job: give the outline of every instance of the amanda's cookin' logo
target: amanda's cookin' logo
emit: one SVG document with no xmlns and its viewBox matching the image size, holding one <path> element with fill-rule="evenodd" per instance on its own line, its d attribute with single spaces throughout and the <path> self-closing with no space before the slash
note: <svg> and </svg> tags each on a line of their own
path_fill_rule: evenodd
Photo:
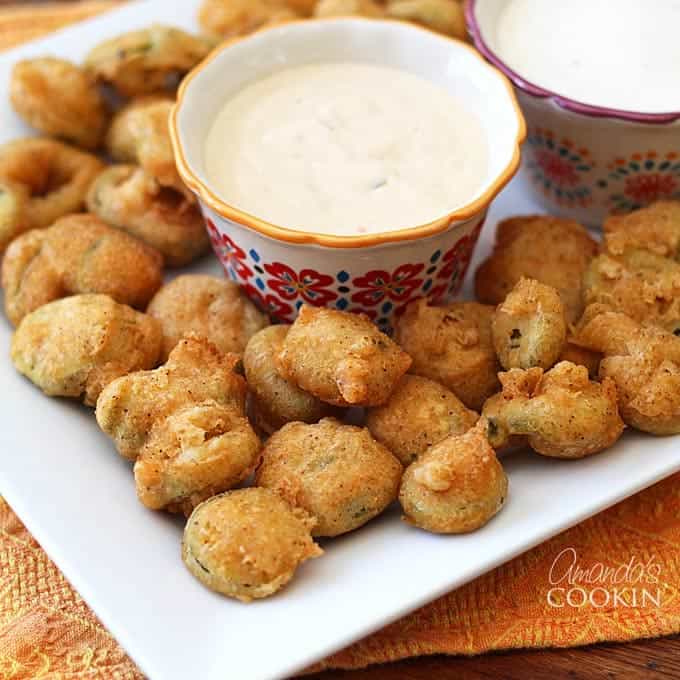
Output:
<svg viewBox="0 0 680 680">
<path fill-rule="evenodd" d="M 626 562 L 613 567 L 600 562 L 595 562 L 585 567 L 579 563 L 577 551 L 570 547 L 563 550 L 557 555 L 552 564 L 549 575 L 550 588 L 547 593 L 547 601 L 550 606 L 560 608 L 567 606 L 579 608 L 586 606 L 598 608 L 624 607 L 629 608 L 650 606 L 661 607 L 661 588 L 659 584 L 661 569 L 652 556 L 645 562 L 633 556 Z"/>
</svg>

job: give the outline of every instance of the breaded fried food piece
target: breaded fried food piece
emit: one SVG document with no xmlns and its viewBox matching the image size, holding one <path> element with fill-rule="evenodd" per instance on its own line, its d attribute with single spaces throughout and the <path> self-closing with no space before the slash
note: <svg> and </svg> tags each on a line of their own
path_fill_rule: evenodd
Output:
<svg viewBox="0 0 680 680">
<path fill-rule="evenodd" d="M 593 305 L 588 307 L 575 332 L 574 341 L 589 349 L 605 354 L 600 364 L 599 375 L 604 380 L 611 380 L 616 384 L 621 414 L 627 424 L 639 430 L 657 435 L 680 434 L 680 337 L 654 326 L 644 326 L 622 313 L 610 310 L 605 305 Z"/>
<path fill-rule="evenodd" d="M 271 434 L 287 423 L 295 421 L 310 423 L 316 423 L 322 418 L 333 414 L 338 410 L 283 378 L 276 369 L 276 359 L 283 346 L 290 325 L 272 325 L 257 332 L 249 340 L 243 356 L 244 369 L 251 395 L 250 411 L 255 424 L 265 432 Z"/>
<path fill-rule="evenodd" d="M 432 380 L 420 376 L 407 374 L 401 380 L 387 402 L 381 406 L 369 409 L 366 418 L 366 425 L 374 438 L 387 447 L 405 466 L 409 465 L 425 451 L 450 435 L 462 434 L 470 429 L 479 418 L 478 414 L 468 408 L 450 391 L 442 385 Z"/>
<path fill-rule="evenodd" d="M 614 256 L 622 255 L 628 250 L 646 250 L 659 256 L 680 260 L 680 201 L 658 201 L 648 206 L 624 215 L 611 215 L 603 222 L 605 251 Z"/>
<path fill-rule="evenodd" d="M 462 3 L 457 0 L 389 0 L 387 7 L 387 17 L 414 22 L 435 31 L 465 41 L 467 34 L 464 12 Z"/>
<path fill-rule="evenodd" d="M 265 26 L 283 21 L 300 18 L 299 10 L 305 10 L 304 6 L 314 4 L 309 0 L 292 0 L 288 3 L 284 0 L 204 0 L 199 10 L 198 19 L 201 27 L 207 34 L 218 37 L 228 37 L 248 34 Z M 294 6 L 301 5 L 300 9 Z M 311 6 L 307 9 L 311 12 Z"/>
<path fill-rule="evenodd" d="M 98 45 L 89 52 L 85 60 L 85 68 L 97 81 L 110 84 L 123 96 L 131 97 L 168 90 L 174 82 L 173 78 L 184 75 L 205 58 L 214 45 L 213 41 L 201 36 L 192 35 L 180 29 L 159 24 L 154 24 L 147 28 L 133 31 L 117 36 Z"/>
<path fill-rule="evenodd" d="M 170 187 L 184 194 L 187 199 L 194 201 L 193 195 L 182 181 L 177 170 L 169 132 L 169 117 L 174 102 L 170 97 L 148 96 L 133 100 L 115 115 L 106 135 L 106 147 L 114 161 L 138 164 L 162 186 Z"/>
<path fill-rule="evenodd" d="M 266 489 L 248 488 L 227 492 L 208 499 L 195 508 L 186 524 L 182 544 L 182 558 L 189 571 L 202 583 L 212 590 L 244 602 L 271 596 L 291 580 L 297 568 L 308 559 L 319 557 L 324 552 L 314 542 L 310 534 L 311 520 L 298 510 L 293 509 L 278 495 Z"/>
<path fill-rule="evenodd" d="M 558 291 L 565 307 L 567 321 L 573 324 L 582 314 L 581 285 L 582 276 L 590 261 L 598 253 L 598 244 L 581 225 L 574 221 L 546 216 L 522 216 L 506 219 L 498 224 L 494 249 L 491 255 L 478 269 L 475 276 L 475 288 L 477 300 L 489 304 L 499 304 L 523 276 L 551 286 Z"/>
<path fill-rule="evenodd" d="M 29 200 L 29 191 L 25 185 L 0 180 L 0 257 L 13 239 L 28 229 L 28 222 L 25 210 Z"/>
<path fill-rule="evenodd" d="M 556 289 L 532 279 L 521 278 L 494 313 L 491 324 L 494 347 L 503 369 L 518 368 L 526 369 L 537 366 L 546 369 L 550 368 L 558 359 L 566 344 L 567 328 L 563 303 Z"/>
<path fill-rule="evenodd" d="M 13 67 L 10 82 L 10 102 L 17 113 L 30 125 L 46 135 L 59 138 L 86 149 L 97 149 L 102 140 L 108 121 L 108 111 L 92 77 L 82 68 L 66 60 L 51 57 L 20 60 Z"/>
<path fill-rule="evenodd" d="M 11 357 L 16 369 L 28 378 L 49 396 L 60 396 L 81 399 L 87 406 L 93 406 L 103 388 L 113 380 L 132 371 L 154 367 L 159 356 L 162 338 L 160 328 L 155 320 L 125 305 L 118 304 L 108 296 L 92 294 L 71 296 L 42 306 L 24 318 L 12 337 Z"/>
<path fill-rule="evenodd" d="M 100 428 L 113 439 L 121 455 L 135 461 L 134 470 L 138 498 L 147 507 L 189 514 L 196 505 L 207 498 L 237 485 L 251 473 L 258 461 L 261 444 L 245 416 L 246 382 L 238 372 L 239 356 L 224 354 L 202 337 L 188 336 L 177 345 L 164 365 L 155 370 L 131 373 L 111 383 L 102 393 L 97 403 L 96 416 Z"/>
<path fill-rule="evenodd" d="M 247 343 L 253 334 L 268 325 L 269 321 L 242 292 L 238 284 L 224 278 L 200 274 L 189 274 L 179 276 L 162 287 L 150 302 L 146 311 L 160 322 L 164 336 L 163 357 L 167 357 L 183 336 L 191 331 L 207 339 L 223 352 L 243 353 Z"/>
<path fill-rule="evenodd" d="M 30 231 L 15 239 L 7 250 L 2 265 L 2 284 L 5 294 L 5 307 L 8 318 L 15 326 L 27 314 L 44 304 L 65 296 L 84 293 L 99 293 L 108 295 L 118 302 L 142 309 L 162 284 L 162 258 L 155 250 L 129 235 L 110 227 L 91 214 L 76 214 L 61 218 L 47 229 Z"/>
<path fill-rule="evenodd" d="M 93 183 L 87 197 L 88 209 L 110 225 L 126 231 L 152 246 L 162 254 L 167 265 L 173 267 L 186 265 L 208 251 L 209 241 L 201 214 L 194 201 L 189 201 L 180 193 L 167 187 L 163 187 L 152 177 L 141 168 L 131 165 L 114 165 L 101 172 Z"/>
<path fill-rule="evenodd" d="M 604 357 L 601 353 L 581 346 L 574 343 L 571 337 L 569 336 L 558 361 L 567 361 L 587 368 L 591 380 L 598 378 L 600 361 Z"/>
<path fill-rule="evenodd" d="M 95 156 L 55 140 L 44 138 L 26 138 L 12 141 L 0 146 L 0 182 L 24 187 L 27 198 L 23 198 L 22 219 L 18 220 L 0 236 L 0 250 L 21 233 L 30 229 L 48 227 L 62 216 L 79 211 L 84 205 L 86 195 L 91 183 L 103 167 L 103 163 Z"/>
<path fill-rule="evenodd" d="M 583 297 L 586 305 L 603 304 L 623 313 L 637 321 L 657 325 L 671 332 L 680 331 L 680 263 L 645 250 L 627 249 L 623 254 L 615 258 L 605 253 L 593 259 L 584 275 L 583 282 Z"/>
<path fill-rule="evenodd" d="M 408 305 L 404 314 L 396 323 L 395 338 L 398 343 L 412 358 L 413 362 L 410 372 L 439 382 L 450 390 L 470 409 L 479 410 L 486 399 L 499 389 L 497 374 L 499 367 L 492 341 L 491 322 L 494 312 L 493 307 L 473 302 L 460 302 L 441 307 L 429 306 L 426 300 L 419 300 Z"/>
<path fill-rule="evenodd" d="M 508 491 L 508 479 L 486 437 L 487 425 L 483 418 L 477 426 L 463 434 L 452 434 L 428 449 L 404 471 L 399 492 L 399 500 L 404 511 L 404 518 L 408 523 L 433 533 L 456 534 L 470 532 L 482 527 L 503 507 Z"/>
<path fill-rule="evenodd" d="M 372 437 L 367 429 L 343 424 L 333 418 L 325 418 L 316 424 L 290 422 L 269 438 L 262 452 L 262 462 L 256 473 L 256 485 L 274 490 L 293 506 L 304 510 L 317 520 L 311 535 L 318 536 L 336 536 L 356 529 L 378 515 L 396 498 L 402 471 L 402 465 L 386 448 Z"/>
<path fill-rule="evenodd" d="M 314 16 L 318 18 L 340 16 L 359 16 L 375 18 L 385 17 L 385 10 L 379 3 L 372 0 L 319 0 L 314 10 Z"/>
<path fill-rule="evenodd" d="M 495 448 L 504 446 L 512 435 L 525 435 L 531 449 L 545 456 L 567 459 L 580 458 L 597 453 L 613 445 L 623 432 L 624 426 L 617 407 L 617 390 L 613 380 L 607 377 L 600 383 L 589 380 L 587 368 L 562 361 L 546 373 L 539 367 L 526 370 L 514 369 L 500 374 L 502 393 L 488 400 L 481 414 L 488 419 L 488 439 Z"/>
<path fill-rule="evenodd" d="M 284 340 L 283 348 L 277 358 L 277 369 L 284 378 L 326 402 L 338 406 L 373 406 L 382 404 L 388 399 L 398 381 L 411 365 L 411 358 L 364 315 L 308 306 L 303 306 Z"/>
</svg>

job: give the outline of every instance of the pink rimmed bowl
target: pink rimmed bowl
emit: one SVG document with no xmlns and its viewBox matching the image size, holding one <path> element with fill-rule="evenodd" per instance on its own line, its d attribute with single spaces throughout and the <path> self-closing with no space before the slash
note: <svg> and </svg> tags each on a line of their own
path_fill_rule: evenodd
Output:
<svg viewBox="0 0 680 680">
<path fill-rule="evenodd" d="M 652 114 L 598 107 L 567 98 L 529 82 L 507 65 L 497 53 L 496 27 L 508 0 L 464 0 L 468 29 L 478 50 L 513 82 L 527 125 L 527 135 L 520 174 L 525 185 L 537 202 L 552 214 L 575 219 L 589 226 L 599 228 L 607 214 L 628 212 L 660 199 L 680 199 L 680 112 L 656 113 Z M 556 44 L 554 49 L 569 49 L 569 45 Z"/>
<path fill-rule="evenodd" d="M 468 45 L 401 22 L 347 18 L 286 23 L 222 45 L 183 81 L 170 121 L 171 134 L 179 173 L 198 198 L 213 246 L 226 272 L 261 307 L 280 320 L 292 321 L 303 303 L 365 313 L 387 330 L 407 303 L 423 296 L 440 303 L 451 300 L 461 285 L 490 203 L 516 172 L 526 127 L 509 81 Z M 225 203 L 211 186 L 204 165 L 204 143 L 211 124 L 226 99 L 250 82 L 287 67 L 330 61 L 367 62 L 406 70 L 436 83 L 455 93 L 478 115 L 488 139 L 489 165 L 484 184 L 467 204 L 433 222 L 387 233 L 346 236 L 312 233 L 274 225 Z"/>
</svg>

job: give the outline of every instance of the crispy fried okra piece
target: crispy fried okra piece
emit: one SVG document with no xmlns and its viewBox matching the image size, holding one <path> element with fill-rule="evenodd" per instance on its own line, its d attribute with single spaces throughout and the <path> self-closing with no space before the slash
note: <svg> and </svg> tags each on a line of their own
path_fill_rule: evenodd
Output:
<svg viewBox="0 0 680 680">
<path fill-rule="evenodd" d="M 497 375 L 499 366 L 493 345 L 491 330 L 491 321 L 494 311 L 493 307 L 473 302 L 460 302 L 441 307 L 429 306 L 426 300 L 419 300 L 410 304 L 396 325 L 395 338 L 399 345 L 412 357 L 413 363 L 410 372 L 437 381 L 449 389 L 470 409 L 479 410 L 487 398 L 497 391 L 499 385 Z"/>
<path fill-rule="evenodd" d="M 501 365 L 507 370 L 511 368 L 521 368 L 526 369 L 537 366 L 546 369 L 550 368 L 558 359 L 564 348 L 566 342 L 567 328 L 563 305 L 558 292 L 553 288 L 532 279 L 522 278 L 495 311 L 491 324 L 494 346 Z"/>
<path fill-rule="evenodd" d="M 680 337 L 654 326 L 644 326 L 622 313 L 613 311 L 602 305 L 590 305 L 575 331 L 574 341 L 587 348 L 603 353 L 604 357 L 600 363 L 599 374 L 603 380 L 611 380 L 616 384 L 621 414 L 625 423 L 641 431 L 657 435 L 667 435 L 680 433 Z"/>
<path fill-rule="evenodd" d="M 202 29 L 209 35 L 217 37 L 228 37 L 248 34 L 263 27 L 288 20 L 300 18 L 300 13 L 311 13 L 313 3 L 309 0 L 291 0 L 287 2 L 283 0 L 204 0 L 199 10 L 198 19 Z"/>
<path fill-rule="evenodd" d="M 16 369 L 28 378 L 49 396 L 60 396 L 81 399 L 87 406 L 94 406 L 101 391 L 113 380 L 130 372 L 155 366 L 160 352 L 162 338 L 160 328 L 155 320 L 125 305 L 118 304 L 108 296 L 92 294 L 71 296 L 42 306 L 24 318 L 12 337 L 11 357 Z"/>
<path fill-rule="evenodd" d="M 402 379 L 386 404 L 367 410 L 366 425 L 373 436 L 390 450 L 406 467 L 427 449 L 450 435 L 462 434 L 470 429 L 479 417 L 477 413 L 469 409 L 449 390 L 435 381 L 419 376 L 407 374 Z"/>
<path fill-rule="evenodd" d="M 301 389 L 281 376 L 276 367 L 276 358 L 281 350 L 290 325 L 272 325 L 259 331 L 250 338 L 243 356 L 245 374 L 252 398 L 250 410 L 254 423 L 265 432 L 271 434 L 287 423 L 295 421 L 310 423 L 318 422 L 321 418 L 335 414 L 337 409 Z"/>
<path fill-rule="evenodd" d="M 606 378 L 600 383 L 589 380 L 587 368 L 566 362 L 561 362 L 545 373 L 542 368 L 514 369 L 499 375 L 503 388 L 502 393 L 489 399 L 481 414 L 488 419 L 488 434 L 490 443 L 496 448 L 504 446 L 512 435 L 525 435 L 532 450 L 545 456 L 568 459 L 580 458 L 597 453 L 612 446 L 619 438 L 625 427 L 617 408 L 617 391 L 613 380 Z"/>
<path fill-rule="evenodd" d="M 244 602 L 273 595 L 291 580 L 297 568 L 308 559 L 319 557 L 324 552 L 314 542 L 310 534 L 312 520 L 300 511 L 292 508 L 277 494 L 263 488 L 248 488 L 226 492 L 208 499 L 196 507 L 187 522 L 182 543 L 182 559 L 189 570 L 199 581 L 212 590 Z"/>
<path fill-rule="evenodd" d="M 147 28 L 133 31 L 115 37 L 97 45 L 86 55 L 85 66 L 89 73 L 98 81 L 112 85 L 123 96 L 132 97 L 170 89 L 176 82 L 175 78 L 188 72 L 202 60 L 214 46 L 214 42 L 202 36 L 195 36 L 177 28 L 158 24 L 154 24 Z"/>
<path fill-rule="evenodd" d="M 360 16 L 378 18 L 385 16 L 385 10 L 379 3 L 374 0 L 319 0 L 314 10 L 314 16 L 318 18 L 340 16 Z"/>
<path fill-rule="evenodd" d="M 199 274 L 186 274 L 176 278 L 162 287 L 150 302 L 147 313 L 159 320 L 163 330 L 164 340 L 163 356 L 165 360 L 183 336 L 191 331 L 207 339 L 223 352 L 242 353 L 251 336 L 270 322 L 242 292 L 237 284 L 224 278 Z"/>
<path fill-rule="evenodd" d="M 5 293 L 5 307 L 8 318 L 15 326 L 28 313 L 53 300 L 73 294 L 99 293 L 108 295 L 118 302 L 142 309 L 162 284 L 162 259 L 157 252 L 137 239 L 107 225 L 93 215 L 78 214 L 63 217 L 47 229 L 30 231 L 15 239 L 7 250 L 2 265 L 2 283 Z"/>
<path fill-rule="evenodd" d="M 464 12 L 462 2 L 455 0 L 389 0 L 387 7 L 387 15 L 392 18 L 415 22 L 440 33 L 464 40 L 467 36 Z"/>
<path fill-rule="evenodd" d="M 670 332 L 680 331 L 680 263 L 646 250 L 628 248 L 618 257 L 603 253 L 592 260 L 583 277 L 583 298 L 586 305 L 603 304 L 623 313 L 637 321 L 656 325 Z"/>
<path fill-rule="evenodd" d="M 0 257 L 13 239 L 28 230 L 28 221 L 26 210 L 29 200 L 29 192 L 27 186 L 9 181 L 0 180 Z"/>
<path fill-rule="evenodd" d="M 487 424 L 482 418 L 476 427 L 463 434 L 452 434 L 428 449 L 404 471 L 399 493 L 399 499 L 405 514 L 404 519 L 415 526 L 436 533 L 456 534 L 473 531 L 483 526 L 502 508 L 508 493 L 508 479 L 486 437 Z"/>
<path fill-rule="evenodd" d="M 138 498 L 149 508 L 189 513 L 198 503 L 215 494 L 233 488 L 250 474 L 259 460 L 260 442 L 245 416 L 246 381 L 238 372 L 238 355 L 223 354 L 211 343 L 196 336 L 189 336 L 181 341 L 171 353 L 167 363 L 155 370 L 131 373 L 109 384 L 99 397 L 96 412 L 97 421 L 101 429 L 113 439 L 121 455 L 135 461 L 134 472 Z"/>
<path fill-rule="evenodd" d="M 169 187 L 163 187 L 143 169 L 132 165 L 112 165 L 97 176 L 89 190 L 87 198 L 88 210 L 110 225 L 128 232 L 155 248 L 162 254 L 167 265 L 172 267 L 185 266 L 208 251 L 209 241 L 201 213 L 194 201 L 190 201 L 182 194 Z"/>
<path fill-rule="evenodd" d="M 316 536 L 336 536 L 356 529 L 381 513 L 396 497 L 402 470 L 401 464 L 386 448 L 372 437 L 367 429 L 343 424 L 333 418 L 325 418 L 315 425 L 295 422 L 286 425 L 270 437 L 262 451 L 262 462 L 256 473 L 256 485 L 274 490 L 291 504 L 308 512 L 316 521 L 312 534 Z"/>
<path fill-rule="evenodd" d="M 491 304 L 499 304 L 522 277 L 532 278 L 557 289 L 563 301 L 568 322 L 574 323 L 582 314 L 581 285 L 582 276 L 590 261 L 598 253 L 598 244 L 581 225 L 574 221 L 546 216 L 522 216 L 507 219 L 499 223 L 496 234 L 496 242 L 492 254 L 478 269 L 475 276 L 476 295 L 480 302 Z"/>
<path fill-rule="evenodd" d="M 30 125 L 44 134 L 62 139 L 87 149 L 96 149 L 102 140 L 108 121 L 108 113 L 103 99 L 92 77 L 82 68 L 66 60 L 50 57 L 23 59 L 14 65 L 10 81 L 10 101 L 16 112 Z"/>
<path fill-rule="evenodd" d="M 374 406 L 384 403 L 389 397 L 398 381 L 411 365 L 411 358 L 381 331 L 364 315 L 308 306 L 303 306 L 284 340 L 283 347 L 277 358 L 277 368 L 282 376 L 302 389 L 331 404 L 339 406 Z"/>
</svg>

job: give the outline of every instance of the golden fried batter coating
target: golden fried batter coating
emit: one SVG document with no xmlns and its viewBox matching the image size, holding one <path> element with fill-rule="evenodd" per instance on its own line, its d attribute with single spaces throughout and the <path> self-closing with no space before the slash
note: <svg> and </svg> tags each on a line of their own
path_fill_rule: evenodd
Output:
<svg viewBox="0 0 680 680">
<path fill-rule="evenodd" d="M 589 380 L 587 368 L 564 361 L 545 373 L 542 368 L 514 369 L 499 375 L 503 387 L 502 394 L 491 399 L 485 404 L 482 413 L 488 420 L 489 440 L 494 447 L 504 446 L 511 435 L 526 435 L 529 444 L 533 450 L 545 456 L 568 459 L 579 458 L 597 453 L 613 445 L 619 438 L 624 428 L 617 406 L 617 390 L 613 380 L 605 378 L 601 384 Z"/>
<path fill-rule="evenodd" d="M 182 559 L 189 570 L 199 581 L 212 590 L 244 602 L 271 596 L 291 580 L 298 566 L 308 559 L 318 557 L 324 553 L 314 542 L 310 534 L 311 520 L 298 510 L 293 509 L 275 493 L 262 488 L 248 488 L 228 492 L 208 499 L 195 508 L 186 524 L 182 544 Z"/>
<path fill-rule="evenodd" d="M 83 69 L 68 61 L 51 57 L 21 60 L 13 66 L 10 83 L 10 101 L 16 112 L 30 125 L 46 135 L 60 138 L 87 149 L 96 149 L 100 144 L 108 122 L 108 111 L 92 77 Z"/>
<path fill-rule="evenodd" d="M 680 434 L 680 338 L 660 328 L 642 325 L 622 313 L 610 310 L 601 304 L 588 307 L 576 330 L 575 341 L 587 348 L 601 352 L 605 355 L 600 364 L 599 376 L 606 380 L 613 380 L 616 385 L 622 417 L 627 424 L 637 429 L 657 435 Z"/>
<path fill-rule="evenodd" d="M 385 10 L 379 3 L 372 0 L 319 0 L 314 10 L 314 16 L 318 18 L 338 16 L 350 16 L 355 15 L 359 16 L 379 18 L 385 16 Z"/>
<path fill-rule="evenodd" d="M 478 414 L 470 410 L 450 391 L 438 383 L 420 376 L 407 374 L 401 380 L 387 402 L 383 405 L 367 410 L 366 425 L 374 438 L 386 446 L 405 466 L 409 465 L 430 447 L 451 435 L 462 434 L 470 429 L 478 419 Z"/>
<path fill-rule="evenodd" d="M 571 338 L 568 338 L 566 343 L 560 356 L 558 361 L 567 361 L 577 365 L 583 366 L 587 368 L 590 379 L 597 379 L 599 372 L 599 367 L 602 357 L 601 353 L 578 345 L 573 342 Z"/>
<path fill-rule="evenodd" d="M 401 483 L 399 499 L 405 514 L 404 519 L 411 524 L 434 533 L 458 534 L 473 531 L 481 527 L 500 511 L 506 499 L 508 490 L 508 479 L 492 448 L 486 438 L 486 422 L 482 418 L 478 426 L 463 434 L 452 434 L 428 449 L 405 470 Z"/>
<path fill-rule="evenodd" d="M 316 424 L 289 423 L 271 436 L 262 451 L 262 462 L 256 473 L 256 484 L 276 491 L 293 506 L 302 508 L 317 520 L 312 532 L 313 536 L 336 536 L 356 529 L 378 515 L 396 498 L 402 471 L 402 465 L 384 446 L 372 438 L 367 429 L 343 424 L 333 418 L 325 418 Z"/>
<path fill-rule="evenodd" d="M 392 0 L 388 3 L 387 10 L 388 17 L 415 22 L 433 30 L 462 40 L 466 39 L 467 33 L 462 2 L 455 0 Z"/>
<path fill-rule="evenodd" d="M 245 417 L 246 382 L 237 372 L 239 361 L 238 355 L 223 354 L 207 340 L 192 335 L 182 340 L 172 352 L 166 364 L 155 370 L 132 373 L 113 382 L 103 391 L 97 403 L 96 416 L 100 428 L 113 439 L 121 455 L 135 461 L 134 471 L 138 497 L 149 508 L 189 513 L 198 503 L 215 494 L 230 489 L 245 479 L 258 462 L 261 443 Z"/>
<path fill-rule="evenodd" d="M 611 215 L 604 221 L 604 241 L 607 252 L 614 256 L 623 255 L 627 249 L 640 249 L 647 250 L 659 256 L 674 259 L 680 259 L 680 201 L 658 201 L 646 207 L 624 215 Z"/>
<path fill-rule="evenodd" d="M 581 297 L 581 280 L 590 260 L 597 254 L 598 244 L 588 234 L 585 228 L 573 221 L 546 216 L 523 216 L 503 220 L 497 227 L 495 247 L 491 255 L 478 269 L 475 276 L 476 295 L 480 302 L 491 304 L 499 304 L 522 277 L 532 278 L 557 289 L 563 301 L 568 322 L 573 323 L 578 319 L 583 309 Z"/>
<path fill-rule="evenodd" d="M 131 165 L 113 165 L 102 172 L 94 181 L 87 196 L 88 209 L 109 224 L 130 233 L 158 250 L 164 257 L 166 264 L 172 267 L 186 265 L 209 250 L 209 241 L 202 217 L 196 204 L 172 189 L 160 185 L 141 168 Z"/>
<path fill-rule="evenodd" d="M 113 380 L 132 371 L 154 367 L 159 356 L 162 338 L 160 328 L 155 320 L 124 305 L 116 303 L 108 295 L 74 295 L 44 305 L 24 318 L 14 334 L 11 349 L 11 358 L 17 370 L 27 377 L 48 395 L 70 397 L 83 400 L 86 405 L 93 406 L 103 388 Z"/>
<path fill-rule="evenodd" d="M 147 28 L 129 32 L 103 42 L 90 51 L 85 60 L 85 66 L 96 80 L 110 84 L 123 96 L 132 97 L 167 90 L 173 83 L 173 77 L 184 75 L 200 62 L 207 55 L 214 45 L 212 41 L 200 36 L 191 35 L 180 29 L 159 24 L 155 24 Z"/>
<path fill-rule="evenodd" d="M 627 249 L 622 255 L 615 258 L 607 254 L 602 254 L 592 260 L 583 278 L 583 295 L 586 305 L 597 303 L 604 304 L 631 317 L 635 320 L 655 324 L 671 332 L 680 331 L 680 263 L 645 250 Z"/>
<path fill-rule="evenodd" d="M 5 307 L 8 318 L 15 326 L 28 313 L 53 300 L 70 295 L 82 293 L 99 293 L 108 295 L 118 302 L 142 309 L 162 284 L 162 259 L 158 253 L 145 244 L 129 235 L 110 227 L 93 215 L 79 214 L 63 217 L 46 229 L 29 231 L 13 241 L 7 250 L 2 265 L 2 283 L 5 293 Z"/>
<path fill-rule="evenodd" d="M 567 328 L 563 304 L 557 290 L 532 279 L 521 278 L 503 302 L 496 310 L 492 320 L 493 343 L 499 360 L 504 369 L 517 368 L 527 369 L 536 366 L 548 369 L 558 360 L 566 342 Z"/>
<path fill-rule="evenodd" d="M 339 406 L 375 406 L 384 403 L 389 397 L 398 381 L 411 365 L 411 358 L 381 331 L 364 315 L 308 306 L 303 306 L 284 340 L 283 348 L 277 359 L 277 368 L 282 376 L 302 389 L 331 404 Z"/>
<path fill-rule="evenodd" d="M 274 325 L 263 329 L 253 335 L 246 346 L 243 358 L 245 374 L 252 397 L 250 410 L 255 424 L 270 435 L 288 422 L 298 421 L 308 423 L 314 423 L 326 416 L 333 415 L 336 409 L 304 391 L 282 377 L 276 369 L 276 358 L 281 350 L 290 325 Z"/>
<path fill-rule="evenodd" d="M 162 186 L 170 187 L 182 193 L 193 202 L 193 195 L 182 182 L 176 167 L 169 131 L 169 116 L 174 102 L 171 98 L 147 96 L 134 100 L 115 115 L 109 128 L 106 138 L 106 146 L 113 160 L 138 164 Z"/>
<path fill-rule="evenodd" d="M 224 278 L 199 274 L 187 274 L 178 277 L 162 287 L 149 304 L 147 313 L 159 320 L 164 334 L 163 357 L 167 357 L 183 336 L 192 331 L 207 339 L 223 352 L 242 353 L 251 336 L 269 324 L 267 316 L 258 310 L 242 292 L 237 284 Z"/>
<path fill-rule="evenodd" d="M 487 398 L 498 390 L 499 385 L 497 375 L 499 367 L 492 341 L 491 322 L 494 312 L 493 307 L 472 302 L 461 302 L 442 307 L 429 306 L 426 300 L 419 300 L 410 304 L 396 325 L 395 338 L 398 343 L 413 359 L 411 373 L 429 378 L 440 383 L 449 389 L 470 409 L 479 410 Z"/>
<path fill-rule="evenodd" d="M 24 186 L 29 197 L 23 209 L 23 219 L 14 224 L 14 228 L 7 231 L 1 237 L 0 246 L 28 229 L 48 227 L 62 216 L 81 210 L 84 205 L 86 195 L 91 183 L 104 166 L 96 156 L 54 140 L 45 138 L 26 138 L 12 141 L 0 146 L 0 182 Z"/>
<path fill-rule="evenodd" d="M 0 256 L 14 238 L 28 229 L 28 223 L 25 210 L 29 200 L 29 191 L 25 185 L 0 180 Z"/>
<path fill-rule="evenodd" d="M 204 0 L 199 11 L 198 19 L 203 30 L 210 35 L 221 37 L 227 37 L 247 34 L 265 26 L 282 21 L 299 18 L 298 11 L 304 10 L 306 5 L 314 4 L 307 0 L 295 0 L 288 3 L 284 0 Z M 299 9 L 294 5 L 300 5 Z"/>
</svg>

